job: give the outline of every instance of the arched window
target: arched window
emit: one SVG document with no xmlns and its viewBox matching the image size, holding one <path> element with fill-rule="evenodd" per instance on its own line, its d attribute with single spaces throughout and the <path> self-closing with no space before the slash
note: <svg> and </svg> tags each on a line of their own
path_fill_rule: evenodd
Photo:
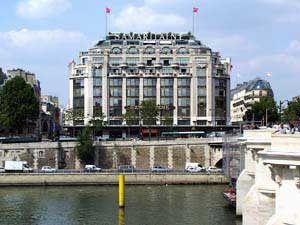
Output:
<svg viewBox="0 0 300 225">
<path fill-rule="evenodd" d="M 144 52 L 144 54 L 154 54 L 155 52 L 154 48 L 150 47 L 147 47 Z"/>
<path fill-rule="evenodd" d="M 44 156 L 44 152 L 43 151 L 39 151 L 38 156 L 40 157 L 38 158 L 43 158 Z"/>
<path fill-rule="evenodd" d="M 177 54 L 188 54 L 189 53 L 187 48 L 182 47 L 178 49 Z"/>
<path fill-rule="evenodd" d="M 122 50 L 120 48 L 116 47 L 114 47 L 111 51 L 112 54 L 121 54 L 122 52 Z"/>
<path fill-rule="evenodd" d="M 128 47 L 127 54 L 138 54 L 139 52 L 139 50 L 135 47 L 130 47 L 129 49 Z"/>
<path fill-rule="evenodd" d="M 172 54 L 172 50 L 170 48 L 166 47 L 164 47 L 163 49 L 162 47 L 161 54 Z"/>
</svg>

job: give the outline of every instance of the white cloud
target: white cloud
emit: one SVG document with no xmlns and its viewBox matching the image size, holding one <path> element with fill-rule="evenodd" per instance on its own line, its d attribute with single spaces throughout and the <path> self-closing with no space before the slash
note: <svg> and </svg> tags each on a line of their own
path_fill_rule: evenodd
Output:
<svg viewBox="0 0 300 225">
<path fill-rule="evenodd" d="M 184 31 L 185 27 L 186 27 L 187 23 L 186 19 L 182 16 L 171 13 L 159 13 L 155 11 L 151 8 L 146 5 L 139 7 L 133 6 L 129 6 L 122 11 L 118 16 L 113 16 L 113 27 L 119 31 L 134 31 L 138 32 L 155 31 L 159 31 L 162 29 L 169 29 L 167 30 L 174 29 Z"/>
<path fill-rule="evenodd" d="M 2 45 L 6 45 L 10 47 L 18 47 L 16 48 L 29 47 L 37 48 L 42 47 L 46 48 L 49 46 L 53 46 L 68 42 L 71 43 L 78 42 L 84 39 L 86 37 L 82 33 L 75 31 L 67 31 L 59 29 L 55 30 L 30 30 L 25 28 L 18 31 L 13 30 L 6 32 L 0 32 L 0 40 Z"/>
<path fill-rule="evenodd" d="M 294 7 L 300 7 L 300 1 L 298 0 L 256 0 L 260 3 L 265 3 L 270 4 L 276 6 Z"/>
<path fill-rule="evenodd" d="M 44 18 L 50 16 L 59 14 L 65 11 L 70 8 L 71 8 L 71 4 L 69 0 L 24 0 L 20 1 L 17 7 L 17 13 L 20 17 L 32 19 Z"/>
<path fill-rule="evenodd" d="M 221 51 L 224 53 L 232 55 L 238 55 L 242 50 L 244 54 L 247 53 L 252 53 L 256 51 L 258 47 L 247 39 L 242 36 L 238 35 L 233 35 L 229 36 L 225 36 L 217 38 L 213 37 L 212 38 L 208 38 L 208 42 L 210 46 L 211 47 L 215 50 L 217 51 Z"/>
</svg>

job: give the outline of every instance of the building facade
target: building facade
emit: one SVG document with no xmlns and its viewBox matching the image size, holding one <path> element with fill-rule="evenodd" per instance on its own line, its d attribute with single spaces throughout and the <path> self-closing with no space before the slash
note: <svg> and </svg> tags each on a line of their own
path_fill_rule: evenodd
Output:
<svg viewBox="0 0 300 225">
<path fill-rule="evenodd" d="M 58 97 L 54 96 L 47 95 L 43 95 L 42 97 L 41 95 L 41 111 L 40 115 L 41 125 L 41 133 L 43 137 L 50 138 L 54 138 L 54 137 L 59 135 L 60 127 L 60 113 L 59 102 Z"/>
<path fill-rule="evenodd" d="M 190 34 L 163 33 L 159 34 L 149 33 L 141 34 L 131 33 L 127 34 L 119 33 L 109 33 L 105 40 L 99 41 L 96 45 L 85 52 L 80 53 L 78 65 L 74 60 L 69 64 L 69 104 L 73 112 L 74 124 L 79 126 L 86 125 L 101 112 L 105 115 L 108 126 L 119 126 L 126 125 L 122 118 L 129 106 L 138 108 L 142 101 L 153 100 L 159 107 L 160 111 L 157 126 L 163 126 L 167 124 L 166 117 L 172 117 L 172 126 L 203 126 L 226 125 L 230 123 L 230 82 L 231 62 L 229 58 L 221 59 L 220 55 L 204 45 Z M 137 123 L 141 123 L 138 119 Z"/>
<path fill-rule="evenodd" d="M 17 77 L 22 77 L 26 82 L 27 83 L 31 85 L 34 91 L 34 93 L 37 99 L 40 101 L 41 93 L 40 81 L 36 79 L 36 75 L 33 73 L 26 71 L 25 71 L 22 69 L 13 69 L 7 71 L 7 78 L 9 79 L 19 76 Z"/>
<path fill-rule="evenodd" d="M 251 109 L 251 105 L 256 102 L 259 102 L 261 98 L 265 97 L 269 97 L 274 98 L 273 91 L 269 82 L 260 78 L 256 78 L 256 79 L 245 82 L 241 84 L 238 84 L 237 87 L 231 90 L 231 121 L 233 124 L 242 122 L 247 111 L 247 110 Z"/>
</svg>

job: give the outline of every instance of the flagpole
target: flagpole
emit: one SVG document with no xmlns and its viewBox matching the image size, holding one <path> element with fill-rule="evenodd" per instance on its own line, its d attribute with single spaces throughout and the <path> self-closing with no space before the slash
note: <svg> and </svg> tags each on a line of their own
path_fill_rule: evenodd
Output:
<svg viewBox="0 0 300 225">
<path fill-rule="evenodd" d="M 193 22 L 192 27 L 193 25 L 192 29 L 192 33 L 194 36 L 194 32 L 195 20 L 195 12 L 193 10 Z"/>
<path fill-rule="evenodd" d="M 108 23 L 107 12 L 105 12 L 105 38 L 107 35 Z"/>
</svg>

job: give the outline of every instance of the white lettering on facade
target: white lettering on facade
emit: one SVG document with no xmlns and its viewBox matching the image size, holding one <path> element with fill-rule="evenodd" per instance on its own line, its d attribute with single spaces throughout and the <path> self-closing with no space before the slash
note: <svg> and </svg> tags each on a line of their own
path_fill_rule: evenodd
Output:
<svg viewBox="0 0 300 225">
<path fill-rule="evenodd" d="M 112 40 L 141 40 L 145 41 L 150 40 L 182 40 L 183 34 L 179 33 L 159 33 L 161 34 L 155 33 L 145 33 L 141 34 L 137 33 L 126 33 L 128 34 L 120 33 L 110 33 L 109 36 Z"/>
</svg>

